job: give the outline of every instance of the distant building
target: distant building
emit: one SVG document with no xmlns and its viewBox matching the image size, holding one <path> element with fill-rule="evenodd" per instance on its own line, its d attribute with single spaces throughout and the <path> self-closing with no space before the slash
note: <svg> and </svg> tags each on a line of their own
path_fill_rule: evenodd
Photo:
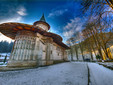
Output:
<svg viewBox="0 0 113 85">
<path fill-rule="evenodd" d="M 24 24 L 20 23 L 6 23 L 0 24 L 0 32 L 9 37 L 13 39 L 15 39 L 13 49 L 11 53 L 10 58 L 8 62 L 8 66 L 15 67 L 21 67 L 40 66 L 53 64 L 57 62 L 67 61 L 67 55 L 65 50 L 70 48 L 63 43 L 62 42 L 62 37 L 61 37 L 58 35 L 47 31 L 50 29 L 50 25 L 46 22 L 44 15 L 45 14 L 43 14 L 40 20 L 33 23 L 33 25 Z"/>
</svg>

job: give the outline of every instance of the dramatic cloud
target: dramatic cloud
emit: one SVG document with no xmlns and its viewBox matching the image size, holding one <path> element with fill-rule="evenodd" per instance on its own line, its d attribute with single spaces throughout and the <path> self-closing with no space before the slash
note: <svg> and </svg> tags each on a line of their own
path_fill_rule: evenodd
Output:
<svg viewBox="0 0 113 85">
<path fill-rule="evenodd" d="M 71 30 L 63 32 L 64 37 L 69 38 L 72 36 L 73 36 L 74 32 L 74 30 L 72 28 Z"/>
<path fill-rule="evenodd" d="M 1 23 L 12 22 L 21 22 L 22 21 L 22 17 L 20 16 L 16 16 L 14 17 L 9 19 L 5 19 L 0 21 L 0 25 Z"/>
<path fill-rule="evenodd" d="M 27 3 L 22 3 L 17 0 L 13 1 L 15 2 L 11 1 L 0 1 L 0 9 L 1 7 L 0 12 L 0 22 L 14 21 L 13 19 L 15 19 L 16 22 L 21 20 L 21 17 L 27 15 L 27 11 L 25 7 L 27 6 L 25 4 Z M 17 20 L 16 18 L 17 16 Z M 7 21 L 5 21 L 5 20 L 6 20 Z"/>
<path fill-rule="evenodd" d="M 60 10 L 55 10 L 50 13 L 49 13 L 48 17 L 54 17 L 62 15 L 69 10 L 67 9 L 58 9 Z"/>
<path fill-rule="evenodd" d="M 65 25 L 63 29 L 64 29 L 63 36 L 67 39 L 71 37 L 77 32 L 81 31 L 83 28 L 82 27 L 83 23 L 80 21 L 83 21 L 79 18 L 73 18 L 75 19 L 70 19 L 70 22 L 67 23 L 67 25 Z"/>
<path fill-rule="evenodd" d="M 20 9 L 16 12 L 20 15 L 23 16 L 27 15 L 26 10 L 24 7 L 20 7 Z"/>
<path fill-rule="evenodd" d="M 0 20 L 0 23 L 11 22 L 22 22 L 23 20 L 23 16 L 27 15 L 26 10 L 24 6 L 20 6 L 16 8 L 15 11 L 17 13 L 11 14 L 13 13 L 7 12 L 9 13 L 9 17 L 7 19 L 7 17 Z M 1 15 L 4 16 L 4 15 L 5 14 Z M 11 11 L 13 10 L 12 8 Z M 9 11 L 9 10 L 8 9 L 8 11 Z"/>
<path fill-rule="evenodd" d="M 8 11 L 9 15 L 9 17 L 7 19 L 5 16 L 7 15 L 4 16 L 4 13 L 2 11 L 3 14 L 2 15 L 0 18 L 2 18 L 2 16 L 5 17 L 6 18 L 4 18 L 0 20 L 0 25 L 1 23 L 12 22 L 23 22 L 23 16 L 27 15 L 26 10 L 24 7 L 25 6 L 19 6 L 19 7 L 15 9 L 15 12 L 13 8 L 9 11 L 8 9 L 9 13 Z M 5 36 L 0 33 L 0 41 L 4 40 L 2 41 L 7 40 L 9 42 L 11 42 L 13 40 Z M 13 12 L 10 12 L 11 11 Z M 13 13 L 15 14 L 12 14 Z M 12 17 L 12 15 L 13 15 L 13 16 Z"/>
<path fill-rule="evenodd" d="M 70 19 L 70 23 L 69 21 L 66 26 L 65 25 L 63 29 L 66 30 L 73 29 L 74 28 L 76 30 L 75 28 L 77 27 L 81 19 L 79 18 L 73 18 L 75 19 Z"/>
</svg>

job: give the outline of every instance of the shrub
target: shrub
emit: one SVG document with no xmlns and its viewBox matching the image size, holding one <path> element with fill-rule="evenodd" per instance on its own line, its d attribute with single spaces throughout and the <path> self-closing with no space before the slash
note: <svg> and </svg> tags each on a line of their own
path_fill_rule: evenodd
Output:
<svg viewBox="0 0 113 85">
<path fill-rule="evenodd" d="M 100 61 L 101 57 L 100 55 L 96 55 L 96 59 L 99 59 Z"/>
</svg>

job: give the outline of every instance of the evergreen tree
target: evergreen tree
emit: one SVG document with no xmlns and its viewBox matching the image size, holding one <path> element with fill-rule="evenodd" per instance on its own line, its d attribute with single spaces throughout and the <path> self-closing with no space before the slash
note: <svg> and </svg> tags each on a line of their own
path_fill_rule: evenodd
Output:
<svg viewBox="0 0 113 85">
<path fill-rule="evenodd" d="M 10 43 L 6 41 L 1 41 L 0 44 L 0 53 L 10 53 L 12 49 L 13 45 L 13 42 Z"/>
</svg>

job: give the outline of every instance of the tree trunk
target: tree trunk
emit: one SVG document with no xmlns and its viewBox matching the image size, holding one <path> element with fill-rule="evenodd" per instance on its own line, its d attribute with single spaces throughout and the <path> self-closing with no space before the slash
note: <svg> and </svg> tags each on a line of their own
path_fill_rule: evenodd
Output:
<svg viewBox="0 0 113 85">
<path fill-rule="evenodd" d="M 92 45 L 92 49 L 96 57 L 96 53 L 94 47 Z"/>
<path fill-rule="evenodd" d="M 79 45 L 81 52 L 83 60 L 84 61 L 83 49 L 80 44 L 79 42 Z"/>
<path fill-rule="evenodd" d="M 90 53 L 91 59 L 92 61 L 93 59 L 92 50 L 89 42 L 88 48 Z"/>
<path fill-rule="evenodd" d="M 91 59 L 93 60 L 92 50 L 91 52 L 90 50 Z"/>
<path fill-rule="evenodd" d="M 73 53 L 72 46 L 70 50 L 71 56 L 71 61 L 73 61 Z"/>
<path fill-rule="evenodd" d="M 103 59 L 101 49 L 100 47 L 98 50 L 98 51 L 103 61 Z"/>
<path fill-rule="evenodd" d="M 79 48 L 75 47 L 76 57 L 78 62 L 78 49 Z"/>
<path fill-rule="evenodd" d="M 107 58 L 109 59 L 108 53 L 106 45 L 105 46 L 105 53 Z"/>
</svg>

